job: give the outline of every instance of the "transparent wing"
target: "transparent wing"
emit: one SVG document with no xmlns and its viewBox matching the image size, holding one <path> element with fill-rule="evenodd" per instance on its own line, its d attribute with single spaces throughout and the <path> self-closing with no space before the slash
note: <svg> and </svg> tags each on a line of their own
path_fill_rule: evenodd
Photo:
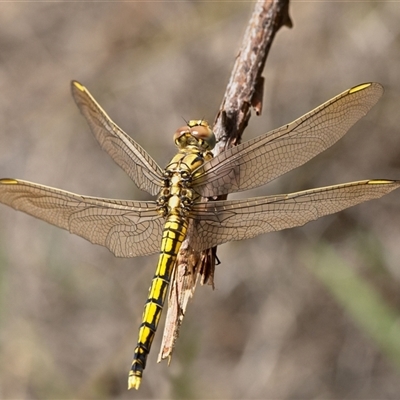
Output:
<svg viewBox="0 0 400 400">
<path fill-rule="evenodd" d="M 368 200 L 378 198 L 400 187 L 400 181 L 382 180 L 366 180 L 325 187 L 288 194 L 255 198 L 246 200 L 213 201 L 195 204 L 192 209 L 190 217 L 192 221 L 191 245 L 198 250 L 206 249 L 226 242 L 251 238 L 260 234 L 300 226 L 326 215 L 334 213 Z"/>
<path fill-rule="evenodd" d="M 65 191 L 25 181 L 12 179 L 0 179 L 0 202 L 57 226 L 67 230 L 92 242 L 106 247 L 118 257 L 131 257 L 148 255 L 159 251 L 164 220 L 157 212 L 155 202 L 139 202 L 105 199 L 82 196 Z"/>
<path fill-rule="evenodd" d="M 72 95 L 79 109 L 86 119 L 94 135 L 102 147 L 112 158 L 128 175 L 140 189 L 144 190 L 153 195 L 157 195 L 162 185 L 163 175 L 163 171 L 145 150 L 121 129 L 112 121 L 86 88 L 78 82 L 72 80 L 71 85 Z"/>
<path fill-rule="evenodd" d="M 227 150 L 205 164 L 203 168 L 203 173 L 193 180 L 193 188 L 204 197 L 210 197 L 250 189 L 264 184 L 301 165 L 332 145 L 342 137 L 352 125 L 368 112 L 381 96 L 383 92 L 382 86 L 377 83 L 366 83 L 348 90 L 337 96 L 289 124 Z"/>
</svg>

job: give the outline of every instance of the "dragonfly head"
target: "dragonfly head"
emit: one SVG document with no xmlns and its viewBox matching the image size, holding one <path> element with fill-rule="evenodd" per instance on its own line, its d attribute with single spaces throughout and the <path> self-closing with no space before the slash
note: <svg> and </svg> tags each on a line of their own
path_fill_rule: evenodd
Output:
<svg viewBox="0 0 400 400">
<path fill-rule="evenodd" d="M 211 129 L 206 121 L 202 120 L 189 120 L 186 126 L 181 127 L 175 132 L 174 137 L 174 141 L 176 145 L 180 148 L 184 148 L 188 146 L 194 146 L 199 147 L 203 150 L 211 150 L 215 147 L 216 141 L 215 135 Z"/>
</svg>

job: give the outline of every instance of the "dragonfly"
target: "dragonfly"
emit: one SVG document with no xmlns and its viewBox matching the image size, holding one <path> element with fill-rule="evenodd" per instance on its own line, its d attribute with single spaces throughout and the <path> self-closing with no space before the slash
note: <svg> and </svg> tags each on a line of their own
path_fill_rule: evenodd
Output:
<svg viewBox="0 0 400 400">
<path fill-rule="evenodd" d="M 260 186 L 303 164 L 335 143 L 363 116 L 374 106 L 383 93 L 383 87 L 377 83 L 364 83 L 347 90 L 290 123 L 224 151 L 214 157 L 212 151 L 216 143 L 215 135 L 205 120 L 191 120 L 175 132 L 173 139 L 179 151 L 163 170 L 145 150 L 110 119 L 85 86 L 76 81 L 71 81 L 72 96 L 100 145 L 127 174 L 139 188 L 156 197 L 154 201 L 117 200 L 85 196 L 23 180 L 7 178 L 0 180 L 0 202 L 78 235 L 92 242 L 107 247 L 116 257 L 133 257 L 159 253 L 158 263 L 144 308 L 136 346 L 128 379 L 128 389 L 139 388 L 173 273 L 177 257 L 184 239 L 189 238 L 191 247 L 197 251 L 203 251 L 227 242 L 246 239 L 262 234 L 303 225 L 318 218 L 384 195 L 400 187 L 400 181 L 385 179 L 364 180 L 291 193 L 236 200 L 218 200 L 218 196 L 246 190 Z"/>
</svg>

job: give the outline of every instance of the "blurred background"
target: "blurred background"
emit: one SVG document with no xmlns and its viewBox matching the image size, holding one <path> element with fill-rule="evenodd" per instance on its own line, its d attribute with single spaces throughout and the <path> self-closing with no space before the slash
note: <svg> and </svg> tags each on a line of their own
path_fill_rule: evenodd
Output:
<svg viewBox="0 0 400 400">
<path fill-rule="evenodd" d="M 387 196 L 298 228 L 221 246 L 217 252 L 222 263 L 216 268 L 215 289 L 199 286 L 187 312 L 171 365 L 156 363 L 163 326 L 161 322 L 139 393 L 126 391 L 128 375 L 142 311 L 158 256 L 118 260 L 106 249 L 6 207 L 0 205 L 0 397 L 4 399 L 34 399 L 169 398 L 398 399 L 400 391 L 400 191 Z M 84 83 L 111 117 L 164 167 L 175 151 L 171 136 L 184 119 L 205 118 L 212 122 L 218 110 L 253 4 L 249 2 L 202 2 L 183 1 L 126 3 L 0 3 L 0 177 L 15 177 L 91 196 L 143 200 L 148 199 L 97 145 L 68 91 L 71 78 Z M 253 117 L 243 139 L 247 140 L 289 122 L 346 89 L 366 81 L 378 81 L 386 87 L 383 99 L 339 143 L 307 164 L 264 187 L 241 196 L 250 196 L 289 192 L 355 180 L 374 178 L 400 179 L 400 24 L 400 7 L 391 2 L 292 2 L 290 8 L 294 29 L 283 28 L 278 33 L 266 65 L 263 116 Z"/>
</svg>

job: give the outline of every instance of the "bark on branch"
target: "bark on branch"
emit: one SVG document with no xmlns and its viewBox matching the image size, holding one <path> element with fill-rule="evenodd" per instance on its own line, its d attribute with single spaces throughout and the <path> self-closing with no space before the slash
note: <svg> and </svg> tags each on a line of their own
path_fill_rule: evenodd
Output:
<svg viewBox="0 0 400 400">
<path fill-rule="evenodd" d="M 269 51 L 276 33 L 282 25 L 292 26 L 288 11 L 289 0 L 263 0 L 257 2 L 245 33 L 221 106 L 215 121 L 214 131 L 220 141 L 215 152 L 217 154 L 225 149 L 238 144 L 251 116 L 251 107 L 255 109 L 257 115 L 261 114 L 263 93 L 263 81 L 262 74 Z"/>
</svg>

